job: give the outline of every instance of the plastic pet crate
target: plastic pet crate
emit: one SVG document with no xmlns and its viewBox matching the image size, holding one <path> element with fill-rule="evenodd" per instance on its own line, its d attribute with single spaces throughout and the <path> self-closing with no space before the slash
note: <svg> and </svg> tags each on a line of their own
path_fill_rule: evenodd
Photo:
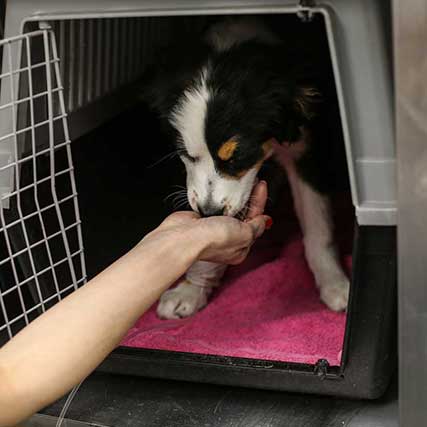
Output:
<svg viewBox="0 0 427 427">
<path fill-rule="evenodd" d="M 98 369 L 110 372 L 312 393 L 330 394 L 358 398 L 376 398 L 385 390 L 395 364 L 396 208 L 395 156 L 393 134 L 388 2 L 340 0 L 323 3 L 281 1 L 260 5 L 257 1 L 196 2 L 102 1 L 44 1 L 36 7 L 26 0 L 15 0 L 6 9 L 5 38 L 0 44 L 2 61 L 0 107 L 0 344 L 10 338 L 33 319 L 87 280 L 85 257 L 90 277 L 120 255 L 160 221 L 168 212 L 159 197 L 171 182 L 179 184 L 180 172 L 162 174 L 145 167 L 159 160 L 167 148 L 161 144 L 150 151 L 145 144 L 143 163 L 140 156 L 144 139 L 155 138 L 162 143 L 156 119 L 142 106 L 136 96 L 139 80 L 154 54 L 171 40 L 190 35 L 198 38 L 206 25 L 224 15 L 257 15 L 285 33 L 296 31 L 324 41 L 340 110 L 338 120 L 342 129 L 354 217 L 350 302 L 342 328 L 343 342 L 339 355 L 333 360 L 319 354 L 317 359 L 302 358 L 292 360 L 222 354 L 214 349 L 199 352 L 162 348 L 131 348 L 129 340 L 110 355 Z M 131 126 L 138 121 L 144 126 L 144 134 Z M 159 184 L 154 188 L 148 188 L 147 179 Z M 104 144 L 102 138 L 109 133 L 110 142 Z M 93 130 L 102 124 L 104 130 Z"/>
</svg>

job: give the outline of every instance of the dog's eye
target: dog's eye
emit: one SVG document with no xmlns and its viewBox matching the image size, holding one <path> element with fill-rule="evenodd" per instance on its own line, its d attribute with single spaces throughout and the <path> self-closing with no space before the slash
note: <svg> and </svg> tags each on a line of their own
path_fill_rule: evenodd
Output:
<svg viewBox="0 0 427 427">
<path fill-rule="evenodd" d="M 197 162 L 199 158 L 197 157 L 190 156 L 188 153 L 182 153 L 183 157 L 184 157 L 188 160 L 193 163 Z"/>
</svg>

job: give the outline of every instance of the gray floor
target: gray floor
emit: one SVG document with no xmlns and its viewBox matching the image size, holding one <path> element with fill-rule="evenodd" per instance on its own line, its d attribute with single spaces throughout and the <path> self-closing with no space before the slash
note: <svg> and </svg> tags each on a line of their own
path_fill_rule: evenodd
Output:
<svg viewBox="0 0 427 427">
<path fill-rule="evenodd" d="M 139 426 L 166 427 L 184 426 L 211 427 L 347 427 L 398 427 L 396 388 L 394 383 L 386 395 L 379 400 L 371 402 L 346 400 L 324 397 L 218 386 L 112 375 L 96 373 L 87 379 L 75 397 L 67 413 L 68 424 L 62 426 L 78 427 L 83 423 L 89 425 L 115 427 Z M 64 402 L 64 398 L 43 411 L 44 417 L 39 416 L 26 424 L 26 427 L 51 426 L 60 412 Z"/>
</svg>

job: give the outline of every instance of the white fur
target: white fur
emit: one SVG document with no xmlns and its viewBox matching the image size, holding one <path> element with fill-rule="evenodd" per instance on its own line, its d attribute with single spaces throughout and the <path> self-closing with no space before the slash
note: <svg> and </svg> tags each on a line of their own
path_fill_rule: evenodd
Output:
<svg viewBox="0 0 427 427">
<path fill-rule="evenodd" d="M 219 209 L 223 209 L 226 215 L 233 216 L 243 209 L 249 198 L 258 169 L 252 169 L 239 179 L 232 178 L 220 175 L 216 169 L 206 143 L 205 132 L 205 124 L 207 109 L 207 104 L 212 97 L 206 82 L 210 72 L 209 63 L 202 68 L 197 84 L 191 88 L 186 90 L 171 115 L 170 121 L 179 133 L 189 155 L 199 160 L 194 164 L 184 157 L 181 157 L 186 167 L 187 175 L 188 200 L 193 210 L 198 210 L 198 205 L 202 206 L 209 203 Z M 263 23 L 255 18 L 248 17 L 246 18 L 229 18 L 213 26 L 207 34 L 206 39 L 216 50 L 220 51 L 228 49 L 232 46 L 250 39 L 256 38 L 266 43 L 273 43 L 279 40 L 275 37 Z M 230 134 L 230 138 L 236 136 Z"/>
<path fill-rule="evenodd" d="M 306 258 L 309 265 L 314 275 L 320 291 L 320 296 L 323 302 L 331 309 L 335 311 L 339 311 L 343 310 L 347 307 L 350 283 L 347 277 L 341 268 L 333 239 L 333 229 L 331 216 L 329 199 L 317 193 L 309 186 L 300 179 L 299 183 L 301 199 L 302 213 L 302 221 L 304 232 L 304 242 Z"/>
<path fill-rule="evenodd" d="M 350 283 L 340 265 L 333 239 L 333 227 L 330 209 L 330 203 L 328 198 L 318 193 L 302 180 L 297 173 L 295 165 L 296 156 L 300 154 L 298 144 L 304 145 L 304 140 L 288 148 L 279 148 L 277 158 L 286 171 L 291 188 L 296 212 L 303 231 L 305 252 L 307 261 L 315 277 L 316 283 L 319 288 L 321 300 L 333 311 L 341 311 L 347 307 Z"/>
<path fill-rule="evenodd" d="M 198 261 L 187 272 L 185 280 L 180 283 L 177 287 L 164 293 L 161 297 L 157 309 L 157 313 L 160 318 L 173 319 L 187 317 L 193 315 L 207 304 L 208 297 L 214 287 L 218 286 L 226 268 L 226 265 L 202 261 Z"/>
<path fill-rule="evenodd" d="M 211 96 L 206 83 L 206 79 L 208 74 L 208 68 L 204 67 L 200 73 L 198 84 L 186 90 L 183 95 L 179 100 L 177 105 L 172 112 L 169 120 L 172 125 L 178 130 L 187 150 L 188 154 L 192 156 L 205 156 L 208 152 L 205 137 L 205 122 L 207 110 L 207 104 Z"/>
<path fill-rule="evenodd" d="M 226 215 L 234 216 L 244 207 L 250 195 L 256 175 L 258 171 L 254 168 L 250 170 L 242 177 L 238 179 L 224 176 L 217 171 L 207 145 L 205 135 L 205 124 L 207 108 L 207 103 L 212 96 L 207 86 L 206 81 L 210 68 L 207 66 L 202 69 L 197 85 L 185 91 L 171 115 L 170 122 L 178 131 L 187 152 L 192 157 L 197 158 L 197 162 L 192 162 L 183 156 L 181 158 L 185 165 L 187 173 L 187 181 L 188 199 L 192 209 L 198 211 L 198 205 L 202 206 L 208 203 L 220 209 L 224 209 Z"/>
</svg>

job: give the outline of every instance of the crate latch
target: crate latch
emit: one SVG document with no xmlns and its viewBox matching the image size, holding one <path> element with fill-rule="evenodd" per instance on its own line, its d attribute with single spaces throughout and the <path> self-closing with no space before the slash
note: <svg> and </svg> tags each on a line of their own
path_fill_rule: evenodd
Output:
<svg viewBox="0 0 427 427">
<path fill-rule="evenodd" d="M 314 374 L 318 376 L 322 380 L 324 380 L 328 374 L 328 370 L 330 366 L 328 361 L 325 359 L 319 359 L 316 363 L 314 369 Z"/>
</svg>

